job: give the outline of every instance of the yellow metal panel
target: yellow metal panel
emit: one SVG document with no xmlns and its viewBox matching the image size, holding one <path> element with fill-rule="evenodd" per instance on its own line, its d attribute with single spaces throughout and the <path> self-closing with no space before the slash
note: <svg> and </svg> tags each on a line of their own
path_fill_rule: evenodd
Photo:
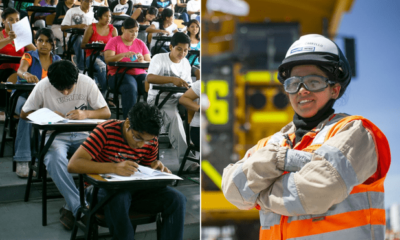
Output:
<svg viewBox="0 0 400 240">
<path fill-rule="evenodd" d="M 289 115 L 285 112 L 254 112 L 251 117 L 252 122 L 257 123 L 280 123 L 285 124 L 289 122 L 290 122 L 290 120 Z"/>
<path fill-rule="evenodd" d="M 218 171 L 212 166 L 210 162 L 204 159 L 202 159 L 201 166 L 203 172 L 213 181 L 216 186 L 222 190 L 221 187 L 222 182 L 222 178 Z"/>
<path fill-rule="evenodd" d="M 337 0 L 332 16 L 329 27 L 329 32 L 330 36 L 334 36 L 340 23 L 342 16 L 345 12 L 349 11 L 352 5 L 353 1 L 354 0 Z"/>
</svg>

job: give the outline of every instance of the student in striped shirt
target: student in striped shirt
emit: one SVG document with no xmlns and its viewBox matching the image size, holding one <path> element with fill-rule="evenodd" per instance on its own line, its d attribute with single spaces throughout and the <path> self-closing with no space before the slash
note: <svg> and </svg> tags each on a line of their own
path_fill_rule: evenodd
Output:
<svg viewBox="0 0 400 240">
<path fill-rule="evenodd" d="M 107 121 L 97 126 L 87 139 L 78 149 L 72 157 L 68 165 L 68 171 L 71 173 L 92 173 L 96 174 L 107 173 L 113 173 L 124 176 L 129 176 L 133 174 L 137 171 L 138 165 L 135 161 L 143 165 L 166 172 L 171 172 L 157 159 L 158 145 L 158 141 L 157 137 L 162 125 L 162 117 L 160 112 L 156 106 L 150 106 L 146 103 L 138 102 L 130 111 L 125 121 L 113 120 Z M 115 239 L 134 239 L 134 230 L 129 219 L 129 209 L 133 207 L 136 212 L 152 213 L 162 212 L 162 239 L 182 239 L 186 200 L 185 196 L 175 189 L 168 187 L 163 188 L 140 190 L 134 192 L 124 191 L 119 192 L 104 208 L 106 221 L 111 233 Z M 101 201 L 107 194 L 107 190 L 100 189 L 98 195 L 98 200 Z M 121 156 L 125 158 L 133 161 L 126 161 Z"/>
</svg>

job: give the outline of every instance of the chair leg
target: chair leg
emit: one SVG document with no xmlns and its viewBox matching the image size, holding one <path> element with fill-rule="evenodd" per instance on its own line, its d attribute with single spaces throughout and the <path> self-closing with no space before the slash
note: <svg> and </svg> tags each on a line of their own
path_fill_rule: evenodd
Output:
<svg viewBox="0 0 400 240">
<path fill-rule="evenodd" d="M 158 213 L 156 219 L 156 228 L 157 240 L 160 240 L 161 238 L 161 213 Z"/>
<path fill-rule="evenodd" d="M 3 128 L 2 140 L 1 144 L 0 153 L 0 157 L 3 157 L 4 153 L 5 145 L 6 140 L 7 130 L 6 131 L 7 126 L 9 123 L 7 116 L 6 117 Z"/>
<path fill-rule="evenodd" d="M 72 231 L 70 240 L 75 240 L 76 238 L 77 233 L 78 229 L 77 218 L 75 218 L 74 225 Z M 81 211 L 79 208 L 78 211 L 77 215 L 78 217 L 81 213 Z"/>
<path fill-rule="evenodd" d="M 42 168 L 42 173 L 43 173 L 41 177 L 42 177 L 42 214 L 42 226 L 46 226 L 47 224 L 47 172 L 44 166 L 44 164 Z"/>
<path fill-rule="evenodd" d="M 26 202 L 29 200 L 30 190 L 32 182 L 33 174 L 33 169 L 32 167 L 35 163 L 35 157 L 32 157 L 32 162 L 31 160 L 30 166 L 28 178 L 26 188 L 24 199 L 25 203 Z"/>
</svg>

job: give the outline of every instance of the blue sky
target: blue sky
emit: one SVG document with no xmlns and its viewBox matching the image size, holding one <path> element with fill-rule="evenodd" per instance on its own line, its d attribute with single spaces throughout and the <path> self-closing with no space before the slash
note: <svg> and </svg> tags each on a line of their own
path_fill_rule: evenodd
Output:
<svg viewBox="0 0 400 240">
<path fill-rule="evenodd" d="M 353 115 L 362 115 L 370 120 L 381 129 L 386 136 L 390 144 L 392 160 L 391 166 L 385 182 L 385 207 L 388 208 L 394 203 L 400 203 L 400 102 L 400 16 L 399 12 L 400 8 L 400 1 L 396 0 L 386 0 L 382 1 L 370 0 L 356 0 L 353 4 L 352 9 L 346 14 L 344 14 L 337 33 L 339 35 L 352 36 L 356 38 L 357 77 L 353 79 L 342 99 L 337 102 L 335 106 L 336 112 L 344 112 Z M 340 45 L 340 38 L 337 43 Z"/>
</svg>

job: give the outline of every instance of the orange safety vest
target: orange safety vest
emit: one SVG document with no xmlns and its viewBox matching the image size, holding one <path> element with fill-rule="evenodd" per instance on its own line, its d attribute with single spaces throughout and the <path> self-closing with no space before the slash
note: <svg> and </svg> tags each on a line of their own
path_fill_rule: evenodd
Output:
<svg viewBox="0 0 400 240">
<path fill-rule="evenodd" d="M 332 206 L 326 213 L 315 215 L 285 216 L 270 212 L 266 213 L 260 211 L 260 220 L 268 221 L 268 227 L 260 229 L 260 240 L 317 240 L 321 239 L 328 240 L 343 240 L 352 239 L 357 240 L 372 239 L 379 240 L 384 239 L 385 227 L 386 222 L 384 204 L 384 180 L 388 171 L 391 159 L 389 145 L 387 140 L 383 133 L 370 121 L 360 116 L 349 116 L 342 114 L 336 114 L 331 117 L 326 125 L 319 132 L 311 131 L 304 135 L 301 141 L 294 146 L 294 149 L 310 152 L 314 152 L 326 141 L 333 136 L 348 123 L 355 120 L 361 120 L 364 126 L 372 136 L 375 143 L 378 160 L 377 169 L 375 173 L 363 183 L 354 187 L 348 197 L 340 203 Z M 259 141 L 256 149 L 263 147 L 267 144 L 270 137 Z M 281 146 L 288 147 L 288 143 L 282 137 Z M 288 136 L 293 143 L 295 136 L 295 132 Z"/>
</svg>

